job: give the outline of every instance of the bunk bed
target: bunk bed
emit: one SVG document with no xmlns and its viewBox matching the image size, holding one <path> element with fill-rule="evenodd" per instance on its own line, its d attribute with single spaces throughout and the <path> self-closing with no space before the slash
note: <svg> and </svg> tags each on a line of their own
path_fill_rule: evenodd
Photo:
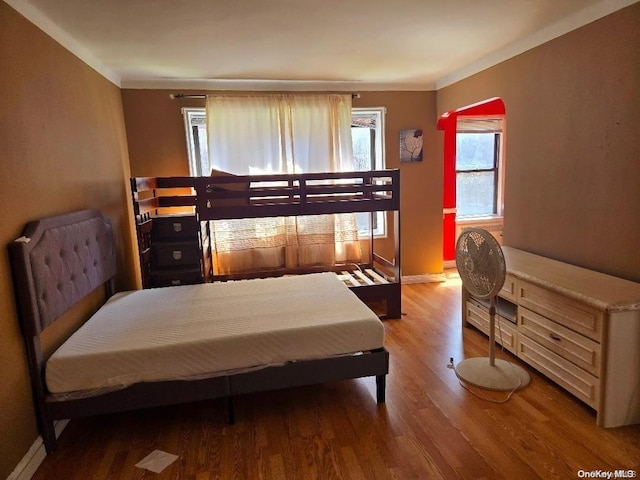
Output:
<svg viewBox="0 0 640 480">
<path fill-rule="evenodd" d="M 206 283 L 114 293 L 116 266 L 113 230 L 109 221 L 97 210 L 85 210 L 43 219 L 27 224 L 22 236 L 9 245 L 19 318 L 25 342 L 38 425 L 48 454 L 56 448 L 54 420 L 227 397 L 229 421 L 233 422 L 232 396 L 241 394 L 371 376 L 375 376 L 377 401 L 385 401 L 385 381 L 389 366 L 389 355 L 384 346 L 384 329 L 380 320 L 330 272 L 294 277 L 248 280 L 244 282 Z M 104 284 L 108 301 L 52 353 L 42 350 L 41 335 L 77 303 Z M 211 190 L 211 183 L 203 182 L 195 191 Z M 270 357 L 252 358 L 256 352 L 267 353 Z M 299 337 L 301 319 L 307 332 Z M 262 348 L 275 343 L 282 349 Z M 209 200 L 202 198 L 203 207 L 209 208 Z M 143 342 L 150 336 L 153 349 Z M 297 298 L 302 304 L 292 310 Z M 278 292 L 284 293 L 285 297 L 274 297 Z"/>
<path fill-rule="evenodd" d="M 362 301 L 381 307 L 381 318 L 401 318 L 400 221 L 399 210 L 400 202 L 399 171 L 395 169 L 379 171 L 237 176 L 219 172 L 207 177 L 135 177 L 131 179 L 143 288 L 191 283 L 259 278 L 333 270 Z M 303 216 L 348 213 L 368 214 L 373 224 L 375 212 L 382 212 L 387 231 L 386 239 L 374 238 L 373 228 L 360 241 L 365 247 L 362 259 L 355 263 L 246 271 L 232 274 L 215 273 L 212 249 L 211 222 L 221 220 Z M 186 254 L 178 246 L 165 243 L 188 236 L 200 255 Z M 157 232 L 166 231 L 164 223 L 170 223 L 175 228 L 168 236 Z M 165 250 L 172 252 L 174 259 L 166 260 Z M 384 248 L 385 255 L 378 252 Z"/>
</svg>

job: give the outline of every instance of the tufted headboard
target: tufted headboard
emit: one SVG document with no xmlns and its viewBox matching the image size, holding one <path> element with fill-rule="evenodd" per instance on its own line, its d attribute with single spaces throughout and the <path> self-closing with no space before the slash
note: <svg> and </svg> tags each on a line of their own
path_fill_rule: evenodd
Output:
<svg viewBox="0 0 640 480">
<path fill-rule="evenodd" d="M 113 233 L 110 221 L 97 210 L 84 210 L 45 218 L 27 224 L 21 237 L 10 243 L 9 249 L 14 279 L 14 286 L 24 335 L 36 336 L 76 303 L 96 288 L 112 279 L 116 272 L 116 264 Z"/>
</svg>

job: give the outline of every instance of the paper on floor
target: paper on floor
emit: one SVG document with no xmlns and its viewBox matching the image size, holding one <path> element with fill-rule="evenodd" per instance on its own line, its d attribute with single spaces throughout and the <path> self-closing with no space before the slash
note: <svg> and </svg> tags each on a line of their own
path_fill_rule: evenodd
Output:
<svg viewBox="0 0 640 480">
<path fill-rule="evenodd" d="M 152 452 L 134 466 L 141 468 L 149 470 L 155 473 L 160 473 L 168 466 L 175 461 L 179 456 L 172 454 L 159 450 L 155 450 Z"/>
</svg>

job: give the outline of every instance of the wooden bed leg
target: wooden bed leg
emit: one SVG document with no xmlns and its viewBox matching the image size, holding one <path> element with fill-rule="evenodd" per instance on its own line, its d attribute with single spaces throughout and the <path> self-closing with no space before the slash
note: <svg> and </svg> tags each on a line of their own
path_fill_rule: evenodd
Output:
<svg viewBox="0 0 640 480">
<path fill-rule="evenodd" d="M 44 373 L 44 363 L 40 340 L 38 335 L 24 337 L 31 379 L 34 403 L 38 425 L 47 455 L 55 451 L 57 443 L 54 419 L 49 414 L 46 404 L 45 396 Z"/>
<path fill-rule="evenodd" d="M 386 317 L 388 319 L 399 319 L 402 317 L 400 293 L 395 292 L 386 299 L 387 308 Z"/>
<path fill-rule="evenodd" d="M 386 379 L 386 375 L 377 375 L 376 378 L 376 385 L 377 403 L 384 403 L 385 401 Z"/>
<path fill-rule="evenodd" d="M 233 400 L 232 396 L 228 396 L 228 422 L 231 426 L 235 424 L 235 416 Z"/>
<path fill-rule="evenodd" d="M 55 426 L 52 421 L 42 420 L 41 424 L 42 424 L 41 432 L 45 449 L 47 454 L 51 454 L 55 451 L 57 444 Z"/>
</svg>

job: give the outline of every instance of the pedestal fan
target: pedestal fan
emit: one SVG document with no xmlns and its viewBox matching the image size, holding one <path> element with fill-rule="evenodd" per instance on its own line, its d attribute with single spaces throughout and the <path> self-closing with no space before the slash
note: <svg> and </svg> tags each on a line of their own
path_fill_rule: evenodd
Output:
<svg viewBox="0 0 640 480">
<path fill-rule="evenodd" d="M 455 368 L 456 374 L 461 381 L 473 386 L 495 391 L 514 391 L 527 385 L 530 380 L 529 374 L 522 367 L 500 359 L 495 359 L 495 330 L 496 296 L 505 283 L 506 269 L 505 261 L 501 247 L 493 236 L 484 229 L 476 228 L 464 229 L 456 242 L 456 266 L 465 289 L 474 297 L 480 299 L 490 299 L 489 312 L 490 321 L 489 330 L 489 357 L 479 357 L 466 359 L 460 362 Z"/>
</svg>

